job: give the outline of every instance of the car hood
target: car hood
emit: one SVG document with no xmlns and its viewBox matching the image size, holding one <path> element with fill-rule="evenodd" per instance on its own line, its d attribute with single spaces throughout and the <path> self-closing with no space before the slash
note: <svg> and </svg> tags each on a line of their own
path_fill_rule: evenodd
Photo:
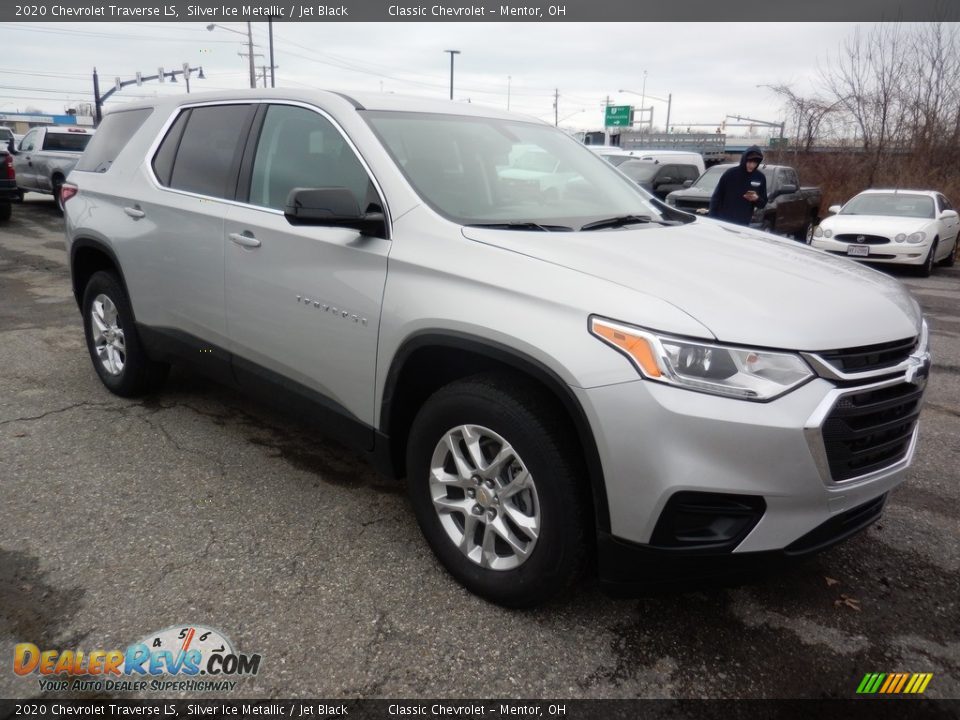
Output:
<svg viewBox="0 0 960 720">
<path fill-rule="evenodd" d="M 651 225 L 593 232 L 554 232 L 512 231 L 465 227 L 462 232 L 468 239 L 581 272 L 661 299 L 682 309 L 708 328 L 719 341 L 774 348 L 815 351 L 856 347 L 917 336 L 922 317 L 917 304 L 899 281 L 857 263 L 749 229 L 708 220 L 701 220 L 683 226 L 667 227 Z M 614 318 L 629 323 L 630 317 Z"/>
<path fill-rule="evenodd" d="M 932 219 L 883 216 L 855 215 L 834 215 L 821 222 L 821 228 L 831 230 L 835 233 L 852 233 L 882 235 L 892 237 L 900 233 L 909 234 L 920 230 L 930 223 Z"/>
<path fill-rule="evenodd" d="M 712 196 L 712 192 L 708 192 L 697 188 L 691 187 L 672 191 L 668 196 L 675 198 L 709 200 Z"/>
</svg>

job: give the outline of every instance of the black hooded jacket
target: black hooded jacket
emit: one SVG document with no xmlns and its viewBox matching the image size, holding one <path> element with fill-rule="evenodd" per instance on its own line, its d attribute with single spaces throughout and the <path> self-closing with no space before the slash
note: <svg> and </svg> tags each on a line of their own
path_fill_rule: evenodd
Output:
<svg viewBox="0 0 960 720">
<path fill-rule="evenodd" d="M 728 169 L 721 177 L 711 198 L 709 217 L 745 226 L 749 224 L 755 209 L 764 207 L 767 202 L 766 179 L 759 169 L 749 173 L 745 166 L 747 158 L 757 156 L 762 164 L 763 155 L 758 146 L 750 146 L 742 156 L 738 166 Z M 750 190 L 755 190 L 759 199 L 751 203 L 742 196 Z"/>
</svg>

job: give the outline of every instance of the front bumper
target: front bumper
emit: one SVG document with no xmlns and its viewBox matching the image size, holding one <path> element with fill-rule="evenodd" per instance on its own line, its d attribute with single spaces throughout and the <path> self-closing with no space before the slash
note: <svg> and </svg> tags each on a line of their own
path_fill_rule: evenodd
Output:
<svg viewBox="0 0 960 720">
<path fill-rule="evenodd" d="M 823 538 L 805 550 L 812 552 L 860 530 L 875 519 L 855 527 L 837 520 L 874 503 L 903 481 L 914 455 L 918 430 L 916 423 L 900 454 L 882 467 L 870 466 L 867 472 L 835 480 L 822 431 L 834 408 L 850 396 L 904 386 L 923 388 L 926 376 L 915 371 L 873 379 L 853 386 L 818 377 L 792 392 L 769 403 L 748 402 L 684 390 L 644 380 L 577 391 L 595 432 L 603 467 L 610 518 L 610 532 L 599 537 L 601 579 L 623 581 L 624 577 L 649 575 L 650 559 L 667 560 L 667 566 L 685 557 L 724 557 L 795 554 L 801 539 L 826 526 Z M 665 548 L 655 543 L 655 530 L 672 496 L 680 492 L 763 498 L 762 516 L 734 546 L 721 548 Z M 831 535 L 830 524 L 840 522 L 844 529 Z M 917 365 L 928 367 L 928 354 Z"/>
<path fill-rule="evenodd" d="M 891 242 L 880 244 L 863 245 L 859 247 L 867 247 L 869 254 L 865 256 L 849 255 L 848 247 L 858 247 L 858 243 L 852 243 L 821 237 L 812 239 L 811 245 L 815 248 L 863 262 L 902 265 L 923 265 L 930 250 L 931 243 L 928 241 L 917 244 Z"/>
</svg>

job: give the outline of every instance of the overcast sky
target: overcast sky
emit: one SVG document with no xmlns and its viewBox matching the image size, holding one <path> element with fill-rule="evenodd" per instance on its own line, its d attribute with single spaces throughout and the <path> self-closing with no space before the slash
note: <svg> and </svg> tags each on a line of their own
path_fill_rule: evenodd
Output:
<svg viewBox="0 0 960 720">
<path fill-rule="evenodd" d="M 720 123 L 727 114 L 777 121 L 783 117 L 782 104 L 765 85 L 787 83 L 806 93 L 815 88 L 818 68 L 825 67 L 858 25 L 850 23 L 582 23 L 281 23 L 273 25 L 278 87 L 311 87 L 344 91 L 378 91 L 444 97 L 449 95 L 449 56 L 443 50 L 456 48 L 455 99 L 506 108 L 510 84 L 510 109 L 554 121 L 553 90 L 558 89 L 560 126 L 581 129 L 600 129 L 606 97 L 616 104 L 640 105 L 645 70 L 647 105 L 654 107 L 654 124 L 664 125 L 667 95 L 673 93 L 672 123 Z M 35 108 L 48 113 L 61 113 L 80 102 L 93 102 L 91 71 L 98 68 L 102 92 L 113 87 L 116 76 L 130 80 L 138 70 L 144 74 L 202 64 L 207 80 L 191 80 L 192 92 L 249 87 L 247 61 L 237 53 L 246 49 L 246 23 L 226 24 L 243 35 L 218 28 L 208 32 L 204 23 L 4 23 L 0 25 L 0 113 Z M 105 103 L 107 110 L 131 99 L 183 91 L 184 85 L 153 82 L 120 90 Z M 269 64 L 266 22 L 253 23 L 257 66 Z"/>
</svg>

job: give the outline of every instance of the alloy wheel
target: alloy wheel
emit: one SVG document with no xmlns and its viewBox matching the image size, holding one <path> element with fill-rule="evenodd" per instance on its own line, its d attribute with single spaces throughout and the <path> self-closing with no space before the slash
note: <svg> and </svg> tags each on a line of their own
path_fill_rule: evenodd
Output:
<svg viewBox="0 0 960 720">
<path fill-rule="evenodd" d="M 94 300 L 90 308 L 91 329 L 95 350 L 103 368 L 112 376 L 119 376 L 123 371 L 126 360 L 126 349 L 124 332 L 120 324 L 117 308 L 112 300 L 106 294 L 98 294 Z"/>
<path fill-rule="evenodd" d="M 541 527 L 540 505 L 534 479 L 516 450 L 502 437 L 490 429 L 476 425 L 461 425 L 447 431 L 437 444 L 431 459 L 429 489 L 434 509 L 447 536 L 464 556 L 480 567 L 495 570 L 511 570 L 520 566 L 528 559 L 537 542 Z"/>
</svg>

